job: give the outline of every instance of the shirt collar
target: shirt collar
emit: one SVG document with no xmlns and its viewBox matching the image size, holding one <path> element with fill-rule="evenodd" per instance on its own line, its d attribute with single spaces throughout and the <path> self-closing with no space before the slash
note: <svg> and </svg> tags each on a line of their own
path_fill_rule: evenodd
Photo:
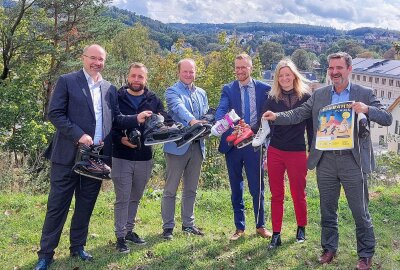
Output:
<svg viewBox="0 0 400 270">
<path fill-rule="evenodd" d="M 83 71 L 86 79 L 89 85 L 98 84 L 96 83 L 101 83 L 103 79 L 101 74 L 99 72 L 99 78 L 97 82 L 94 82 L 93 78 L 88 74 L 84 68 L 83 67 Z"/>
<path fill-rule="evenodd" d="M 195 86 L 193 82 L 191 85 L 192 85 L 192 88 L 188 87 L 190 86 L 186 84 L 181 81 L 179 81 L 179 83 L 181 86 L 182 87 L 187 90 L 191 92 L 193 92 L 197 89 L 196 88 Z"/>
<path fill-rule="evenodd" d="M 350 93 L 351 86 L 351 82 L 349 82 L 347 86 L 341 93 L 345 91 L 349 93 Z M 337 94 L 334 88 L 334 85 L 332 85 L 332 87 L 331 91 L 333 94 Z"/>
<path fill-rule="evenodd" d="M 247 83 L 248 88 L 254 88 L 254 83 L 252 78 L 250 78 L 250 80 L 248 84 Z M 242 85 L 239 80 L 239 88 L 242 89 L 244 88 L 242 87 L 246 85 Z"/>
</svg>

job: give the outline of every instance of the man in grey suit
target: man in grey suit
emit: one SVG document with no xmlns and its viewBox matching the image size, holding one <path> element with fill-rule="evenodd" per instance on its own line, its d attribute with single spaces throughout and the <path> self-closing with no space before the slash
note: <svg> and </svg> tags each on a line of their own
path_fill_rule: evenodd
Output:
<svg viewBox="0 0 400 270">
<path fill-rule="evenodd" d="M 372 222 L 368 209 L 368 200 L 367 175 L 375 168 L 375 164 L 370 135 L 359 139 L 357 124 L 354 125 L 354 148 L 347 150 L 323 151 L 315 149 L 317 131 L 319 127 L 318 116 L 320 109 L 327 105 L 347 101 L 355 101 L 352 106 L 356 114 L 365 113 L 369 121 L 373 121 L 383 126 L 389 126 L 393 120 L 391 114 L 385 110 L 374 94 L 373 90 L 350 82 L 349 78 L 352 71 L 352 57 L 346 53 L 341 52 L 328 55 L 328 74 L 333 84 L 316 90 L 307 102 L 296 109 L 280 113 L 275 113 L 268 111 L 262 116 L 266 119 L 273 121 L 277 125 L 283 125 L 296 124 L 312 116 L 314 128 L 314 137 L 308 161 L 308 170 L 316 167 L 318 187 L 320 194 L 321 228 L 321 245 L 324 253 L 318 258 L 321 264 L 330 263 L 336 254 L 338 246 L 338 217 L 337 212 L 341 186 L 342 185 L 356 225 L 357 251 L 359 258 L 356 269 L 370 269 L 375 249 L 375 239 Z"/>
<path fill-rule="evenodd" d="M 103 79 L 100 73 L 103 69 L 106 56 L 105 50 L 96 43 L 85 48 L 82 55 L 83 69 L 76 72 L 63 75 L 59 78 L 50 101 L 48 117 L 50 121 L 57 129 L 52 142 L 47 152 L 47 157 L 51 160 L 50 191 L 48 198 L 47 209 L 38 254 L 39 260 L 34 269 L 39 270 L 46 270 L 53 261 L 54 250 L 58 245 L 64 224 L 66 220 L 73 195 L 75 194 L 75 206 L 70 229 L 70 248 L 71 256 L 76 256 L 83 260 L 92 260 L 92 256 L 83 250 L 86 243 L 90 218 L 101 186 L 101 181 L 77 174 L 73 170 L 78 144 L 93 145 L 104 144 L 102 155 L 111 156 L 111 137 L 110 132 L 113 124 L 122 128 L 134 128 L 145 121 L 146 117 L 150 116 L 151 112 L 146 111 L 137 115 L 123 116 L 120 112 L 118 105 L 116 88 L 107 81 Z"/>
</svg>

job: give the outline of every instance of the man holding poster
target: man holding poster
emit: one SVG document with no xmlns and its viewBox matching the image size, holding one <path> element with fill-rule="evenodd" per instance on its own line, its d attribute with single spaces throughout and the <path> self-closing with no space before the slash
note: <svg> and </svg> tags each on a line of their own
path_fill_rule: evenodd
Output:
<svg viewBox="0 0 400 270">
<path fill-rule="evenodd" d="M 383 126 L 389 126 L 393 120 L 391 114 L 385 110 L 375 95 L 372 89 L 357 85 L 348 81 L 352 71 L 352 59 L 350 55 L 343 52 L 328 55 L 328 74 L 333 84 L 316 90 L 307 102 L 295 109 L 286 112 L 276 113 L 269 111 L 263 114 L 264 118 L 272 121 L 276 125 L 289 125 L 298 123 L 310 117 L 313 117 L 314 138 L 308 161 L 308 169 L 316 168 L 318 185 L 320 196 L 321 226 L 321 244 L 323 252 L 319 259 L 320 264 L 330 263 L 335 256 L 338 248 L 338 217 L 337 212 L 341 186 L 343 186 L 356 226 L 357 252 L 359 257 L 356 267 L 358 269 L 370 269 L 372 264 L 372 257 L 375 251 L 375 237 L 372 223 L 368 209 L 368 200 L 367 175 L 375 168 L 375 164 L 370 136 L 361 135 L 357 124 L 358 120 L 363 113 L 369 121 L 373 121 Z M 349 146 L 342 148 L 328 147 L 324 150 L 316 148 L 317 132 L 321 131 L 325 132 L 324 127 L 321 128 L 320 113 L 326 105 L 352 101 L 351 109 L 355 112 L 354 125 L 350 126 L 346 121 L 342 125 L 342 130 L 353 128 L 352 136 L 354 147 Z M 327 134 L 339 134 L 341 124 L 337 123 L 333 127 L 329 126 Z"/>
</svg>

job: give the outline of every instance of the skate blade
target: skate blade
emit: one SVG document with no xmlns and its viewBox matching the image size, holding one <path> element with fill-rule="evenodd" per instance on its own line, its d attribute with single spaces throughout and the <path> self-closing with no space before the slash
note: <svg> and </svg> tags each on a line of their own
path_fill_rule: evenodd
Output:
<svg viewBox="0 0 400 270">
<path fill-rule="evenodd" d="M 91 178 L 97 180 L 103 181 L 107 181 L 111 180 L 111 178 L 108 174 L 108 176 L 99 177 L 101 176 L 95 176 L 83 171 L 75 169 L 74 172 L 80 175 L 87 176 L 85 177 Z"/>
<path fill-rule="evenodd" d="M 150 146 L 160 144 L 164 144 L 169 142 L 173 142 L 181 139 L 183 137 L 179 135 L 179 136 L 161 141 L 157 141 L 153 140 L 154 141 L 150 141 L 146 139 L 145 140 L 144 145 L 146 146 Z"/>
<path fill-rule="evenodd" d="M 182 143 L 181 143 L 178 141 L 174 142 L 177 144 L 177 148 L 180 148 L 190 143 L 194 140 L 201 136 L 204 132 L 206 129 L 206 127 L 203 127 L 198 134 L 194 135 L 193 137 L 186 141 Z"/>
<path fill-rule="evenodd" d="M 239 148 L 244 148 L 246 146 L 251 144 L 253 139 L 254 138 L 250 138 L 245 140 L 244 140 L 236 145 L 236 148 L 241 149 Z"/>
</svg>

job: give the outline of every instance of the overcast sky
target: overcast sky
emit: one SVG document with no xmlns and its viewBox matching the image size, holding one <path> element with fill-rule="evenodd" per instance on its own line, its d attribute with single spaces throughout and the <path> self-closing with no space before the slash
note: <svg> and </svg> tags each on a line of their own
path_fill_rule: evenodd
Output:
<svg viewBox="0 0 400 270">
<path fill-rule="evenodd" d="M 222 23 L 245 22 L 265 22 L 288 23 L 298 23 L 327 26 L 331 26 L 341 30 L 347 30 L 362 27 L 375 27 L 386 28 L 394 30 L 400 30 L 400 0 L 283 0 L 251 0 L 247 1 L 233 0 L 123 0 L 114 0 L 113 5 L 160 21 L 166 23 L 176 22 L 183 23 Z"/>
</svg>

